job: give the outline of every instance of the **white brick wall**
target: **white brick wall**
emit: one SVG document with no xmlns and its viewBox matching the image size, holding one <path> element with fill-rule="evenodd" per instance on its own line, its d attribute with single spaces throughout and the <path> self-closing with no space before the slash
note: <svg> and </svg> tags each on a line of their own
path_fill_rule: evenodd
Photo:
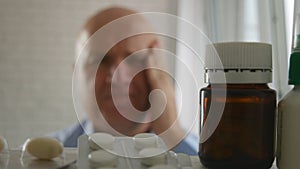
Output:
<svg viewBox="0 0 300 169">
<path fill-rule="evenodd" d="M 76 115 L 73 108 L 71 88 L 72 66 L 74 55 L 75 38 L 86 18 L 92 14 L 97 10 L 113 4 L 123 4 L 141 11 L 158 11 L 172 13 L 176 13 L 176 0 L 141 0 L 121 0 L 117 1 L 107 0 L 91 0 L 87 1 L 81 0 L 54 0 L 50 1 L 44 0 L 0 0 L 0 134 L 7 138 L 10 147 L 17 147 L 23 143 L 27 137 L 39 136 L 62 128 L 76 122 Z"/>
</svg>

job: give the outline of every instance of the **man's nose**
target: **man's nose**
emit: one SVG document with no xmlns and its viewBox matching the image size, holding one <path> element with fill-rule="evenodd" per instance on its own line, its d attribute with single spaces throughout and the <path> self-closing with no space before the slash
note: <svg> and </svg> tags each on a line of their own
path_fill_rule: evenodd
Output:
<svg viewBox="0 0 300 169">
<path fill-rule="evenodd" d="M 130 82 L 131 78 L 130 73 L 131 75 L 131 70 L 130 65 L 129 65 L 125 62 L 121 62 L 120 64 L 112 66 L 110 70 L 110 73 L 112 80 L 111 82 L 114 84 L 125 84 Z"/>
</svg>

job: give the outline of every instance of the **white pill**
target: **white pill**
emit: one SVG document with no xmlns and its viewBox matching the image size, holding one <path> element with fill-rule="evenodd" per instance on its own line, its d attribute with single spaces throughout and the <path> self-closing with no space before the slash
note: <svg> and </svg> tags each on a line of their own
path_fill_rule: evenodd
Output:
<svg viewBox="0 0 300 169">
<path fill-rule="evenodd" d="M 53 158 L 57 157 L 61 155 L 63 151 L 63 147 L 61 143 L 57 140 L 52 138 L 46 137 L 41 137 L 37 138 L 33 138 L 26 141 L 25 146 L 26 151 L 33 156 L 39 159 L 45 160 L 49 160 Z"/>
<path fill-rule="evenodd" d="M 165 165 L 159 164 L 161 165 L 156 165 L 149 168 L 150 169 L 177 169 L 173 166 L 169 165 Z"/>
<path fill-rule="evenodd" d="M 104 150 L 99 150 L 91 152 L 88 156 L 89 162 L 91 167 L 112 167 L 116 166 L 117 161 L 117 157 L 114 155 Z"/>
<path fill-rule="evenodd" d="M 107 149 L 112 150 L 113 148 L 113 144 L 115 140 L 115 137 L 107 133 L 93 133 L 95 134 L 91 134 L 88 139 L 89 144 L 90 148 L 94 150 L 103 149 Z"/>
<path fill-rule="evenodd" d="M 141 161 L 143 165 L 144 164 L 150 166 L 157 164 L 165 164 L 166 162 L 166 154 L 164 149 L 158 148 L 145 148 L 140 151 L 139 154 L 142 159 Z"/>
<path fill-rule="evenodd" d="M 141 149 L 151 147 L 157 147 L 157 140 L 158 136 L 153 133 L 138 133 L 140 134 L 136 134 L 133 138 L 135 146 L 137 149 Z"/>
<path fill-rule="evenodd" d="M 5 142 L 3 138 L 0 137 L 0 153 L 4 150 L 5 146 Z"/>
</svg>

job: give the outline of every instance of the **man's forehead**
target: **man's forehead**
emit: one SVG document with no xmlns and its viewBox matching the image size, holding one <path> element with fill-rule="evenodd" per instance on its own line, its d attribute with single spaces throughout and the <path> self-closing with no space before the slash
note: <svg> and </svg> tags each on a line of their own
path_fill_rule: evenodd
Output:
<svg viewBox="0 0 300 169">
<path fill-rule="evenodd" d="M 139 14 L 135 11 L 129 9 L 116 7 L 112 7 L 105 10 L 101 11 L 90 17 L 84 26 L 84 30 L 88 31 L 88 33 L 92 35 L 93 34 L 101 28 L 111 23 L 112 22 L 116 22 L 114 23 L 118 25 L 112 28 L 114 29 L 123 29 L 134 24 L 146 22 L 141 14 Z M 126 18 L 127 19 L 122 19 L 122 18 Z"/>
<path fill-rule="evenodd" d="M 86 46 L 86 50 L 92 53 L 106 53 L 112 49 L 114 49 L 129 52 L 127 53 L 132 53 L 137 51 L 140 50 L 148 48 L 149 46 L 155 39 L 154 35 L 148 34 L 141 34 L 143 35 L 138 35 L 130 37 L 127 38 L 120 41 L 116 41 L 113 37 L 109 37 L 101 39 L 102 38 L 94 38 L 89 41 Z"/>
<path fill-rule="evenodd" d="M 102 54 L 108 52 L 111 48 L 119 46 L 129 51 L 134 52 L 143 49 L 147 48 L 151 42 L 154 36 L 148 33 L 153 33 L 153 29 L 145 19 L 139 14 L 133 14 L 135 15 L 125 16 L 112 21 L 104 25 L 100 24 L 100 22 L 95 22 L 87 27 L 83 30 L 81 34 L 79 39 L 79 43 L 78 48 L 83 48 L 83 50 L 89 54 L 97 54 L 101 53 Z M 91 28 L 99 28 L 95 32 L 91 32 Z M 102 20 L 100 14 L 96 19 Z"/>
</svg>

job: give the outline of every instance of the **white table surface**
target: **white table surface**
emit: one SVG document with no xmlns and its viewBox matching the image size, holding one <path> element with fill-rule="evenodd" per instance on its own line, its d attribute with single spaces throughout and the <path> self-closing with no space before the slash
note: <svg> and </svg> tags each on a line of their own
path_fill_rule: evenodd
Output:
<svg viewBox="0 0 300 169">
<path fill-rule="evenodd" d="M 6 158 L 8 156 L 0 156 L 0 169 L 55 169 L 62 165 L 67 164 L 77 159 L 77 149 L 73 148 L 65 148 L 63 153 L 64 157 L 58 158 L 54 160 L 50 161 L 44 160 L 37 160 L 34 158 L 25 153 L 24 153 L 22 157 L 22 151 L 19 149 L 15 149 L 9 150 L 9 156 L 10 157 Z"/>
<path fill-rule="evenodd" d="M 3 159 L 3 157 L 0 161 L 0 169 L 57 169 L 58 167 L 71 162 L 77 159 L 77 156 L 78 150 L 74 148 L 65 148 L 64 151 L 64 158 L 60 158 L 53 161 L 45 161 L 35 160 L 30 157 L 29 157 L 25 155 L 22 159 L 22 151 L 17 149 L 9 151 L 9 158 L 7 159 Z M 191 156 L 192 166 L 193 164 L 193 169 L 206 169 L 201 164 L 199 160 L 198 156 Z M 74 166 L 74 165 L 64 169 L 75 169 L 78 167 Z M 273 167 L 270 169 L 277 169 L 277 168 L 274 163 Z"/>
</svg>

